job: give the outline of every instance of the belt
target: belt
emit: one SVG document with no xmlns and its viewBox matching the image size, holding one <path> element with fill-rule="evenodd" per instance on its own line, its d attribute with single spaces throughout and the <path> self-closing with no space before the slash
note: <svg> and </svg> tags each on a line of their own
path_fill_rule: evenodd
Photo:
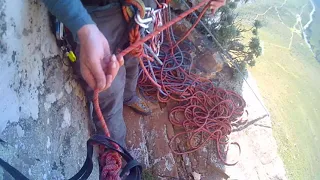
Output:
<svg viewBox="0 0 320 180">
<path fill-rule="evenodd" d="M 81 0 L 82 4 L 85 6 L 104 6 L 110 3 L 110 0 Z"/>
</svg>

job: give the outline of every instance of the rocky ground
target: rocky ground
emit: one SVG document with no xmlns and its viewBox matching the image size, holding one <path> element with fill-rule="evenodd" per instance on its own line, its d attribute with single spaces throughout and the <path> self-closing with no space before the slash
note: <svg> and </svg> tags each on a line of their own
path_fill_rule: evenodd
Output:
<svg viewBox="0 0 320 180">
<path fill-rule="evenodd" d="M 272 120 L 268 113 L 260 103 L 261 97 L 254 79 L 249 72 L 246 77 L 248 84 L 244 83 L 241 87 L 242 91 L 242 95 L 247 104 L 246 108 L 248 112 L 247 122 L 239 127 L 234 127 L 233 131 L 230 136 L 230 140 L 238 142 L 241 146 L 241 156 L 239 160 L 239 163 L 234 166 L 226 166 L 225 172 L 230 175 L 230 179 L 286 179 L 286 173 L 283 162 L 278 155 L 276 142 L 272 134 Z M 229 158 L 234 156 L 231 151 L 228 154 Z M 253 91 L 258 96 L 259 100 L 254 96 Z"/>
<path fill-rule="evenodd" d="M 89 136 L 87 123 L 88 119 L 83 91 L 73 77 L 71 69 L 63 63 L 53 35 L 50 31 L 47 10 L 41 2 L 36 0 L 24 1 L 17 0 L 9 1 L 0 1 L 0 60 L 0 77 L 1 81 L 0 90 L 0 141 L 0 157 L 14 166 L 31 179 L 66 179 L 74 175 L 81 166 L 85 158 L 86 152 L 86 141 Z M 0 179 L 11 179 L 9 175 L 0 168 Z M 90 178 L 97 179 L 98 172 L 96 170 Z"/>
</svg>

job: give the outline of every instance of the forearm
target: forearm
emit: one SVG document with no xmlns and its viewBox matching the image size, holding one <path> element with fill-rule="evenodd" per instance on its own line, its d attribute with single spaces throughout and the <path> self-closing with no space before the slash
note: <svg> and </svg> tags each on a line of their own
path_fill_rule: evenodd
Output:
<svg viewBox="0 0 320 180">
<path fill-rule="evenodd" d="M 68 28 L 73 34 L 75 36 L 80 28 L 87 24 L 94 24 L 94 23 L 87 11 L 83 6 L 80 0 L 43 0 L 43 1 L 51 13 L 55 16 L 64 24 L 68 27 Z"/>
</svg>

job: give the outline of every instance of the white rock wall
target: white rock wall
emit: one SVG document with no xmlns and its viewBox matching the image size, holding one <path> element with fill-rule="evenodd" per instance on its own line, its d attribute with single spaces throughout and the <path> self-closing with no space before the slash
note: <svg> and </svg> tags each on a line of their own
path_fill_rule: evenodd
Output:
<svg viewBox="0 0 320 180">
<path fill-rule="evenodd" d="M 0 142 L 0 157 L 7 161 L 31 179 L 67 179 L 77 172 L 84 160 L 86 152 L 86 141 L 88 137 L 88 119 L 83 91 L 73 77 L 72 70 L 62 63 L 54 38 L 50 31 L 47 11 L 42 2 L 37 0 L 0 0 L 0 105 L 0 139 L 5 142 Z M 0 179 L 9 179 L 9 175 L 0 168 Z M 91 177 L 97 179 L 97 170 Z"/>
</svg>

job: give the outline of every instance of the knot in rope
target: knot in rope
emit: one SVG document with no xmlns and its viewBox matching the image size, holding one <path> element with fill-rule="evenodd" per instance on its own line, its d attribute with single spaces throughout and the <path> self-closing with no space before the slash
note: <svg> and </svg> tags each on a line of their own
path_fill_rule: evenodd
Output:
<svg viewBox="0 0 320 180">
<path fill-rule="evenodd" d="M 141 37 L 139 29 L 139 25 L 135 25 L 137 26 L 133 28 L 129 33 L 129 38 L 130 44 L 133 44 L 141 39 Z M 130 54 L 135 57 L 142 57 L 144 52 L 143 51 L 143 46 L 141 43 L 141 45 L 131 51 Z"/>
<path fill-rule="evenodd" d="M 101 179 L 106 180 L 120 180 L 119 173 L 120 170 L 122 165 L 121 160 L 118 153 L 109 151 L 108 152 L 104 152 L 100 157 L 100 166 L 102 167 L 101 174 Z"/>
</svg>

